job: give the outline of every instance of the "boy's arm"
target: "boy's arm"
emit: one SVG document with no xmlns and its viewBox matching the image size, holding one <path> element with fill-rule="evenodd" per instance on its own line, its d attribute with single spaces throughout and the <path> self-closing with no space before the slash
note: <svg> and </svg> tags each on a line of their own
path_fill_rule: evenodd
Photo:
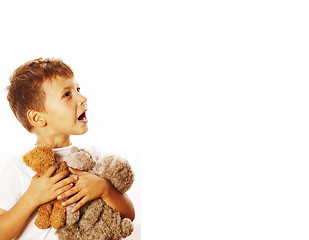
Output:
<svg viewBox="0 0 309 240">
<path fill-rule="evenodd" d="M 135 218 L 135 212 L 134 207 L 131 201 L 127 195 L 126 194 L 122 194 L 119 192 L 117 190 L 110 182 L 105 179 L 102 180 L 107 182 L 101 184 L 109 186 L 102 189 L 106 189 L 106 190 L 101 196 L 102 199 L 112 208 L 116 210 L 120 213 L 122 217 L 124 217 L 128 218 L 133 221 Z"/>
<path fill-rule="evenodd" d="M 40 177 L 36 174 L 32 179 L 28 189 L 21 197 L 13 207 L 8 211 L 1 209 L 0 214 L 0 234 L 1 240 L 12 239 L 17 235 L 29 218 L 33 213 L 37 207 L 56 198 L 56 196 L 72 187 L 70 184 L 75 181 L 73 178 L 68 178 L 61 180 L 70 173 L 68 171 L 59 173 L 52 177 L 52 175 L 57 168 L 56 166 L 53 166 L 48 169 L 46 173 Z"/>
<path fill-rule="evenodd" d="M 122 217 L 128 218 L 133 221 L 135 217 L 135 212 L 134 207 L 130 199 L 126 195 L 119 192 L 116 189 L 108 180 L 99 177 L 95 175 L 88 172 L 80 171 L 75 169 L 69 168 L 69 171 L 73 174 L 77 175 L 79 179 L 77 182 L 76 186 L 64 193 L 58 196 L 58 199 L 64 199 L 67 197 L 75 195 L 64 202 L 66 206 L 78 201 L 79 201 L 73 210 L 73 211 L 77 211 L 81 207 L 87 202 L 95 199 L 100 197 L 111 207 L 119 212 Z"/>
<path fill-rule="evenodd" d="M 31 199 L 31 196 L 30 196 L 25 193 L 13 207 L 8 211 L 1 209 L 0 216 L 0 224 L 1 240 L 11 239 L 15 237 L 32 214 L 36 208 L 37 207 Z"/>
</svg>

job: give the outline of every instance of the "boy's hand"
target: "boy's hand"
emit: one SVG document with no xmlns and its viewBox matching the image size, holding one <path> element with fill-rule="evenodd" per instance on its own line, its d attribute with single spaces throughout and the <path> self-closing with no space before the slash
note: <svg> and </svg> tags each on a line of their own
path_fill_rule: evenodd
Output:
<svg viewBox="0 0 309 240">
<path fill-rule="evenodd" d="M 69 167 L 69 171 L 73 174 L 78 175 L 78 180 L 75 186 L 69 190 L 59 195 L 57 199 L 61 200 L 71 196 L 75 194 L 74 196 L 64 202 L 63 205 L 66 206 L 79 201 L 76 205 L 71 211 L 74 212 L 81 208 L 83 205 L 89 201 L 99 198 L 109 190 L 110 184 L 106 179 L 97 176 L 88 172 L 82 171 L 77 170 Z"/>
<path fill-rule="evenodd" d="M 62 179 L 69 175 L 69 171 L 61 172 L 53 176 L 51 175 L 56 171 L 57 167 L 56 165 L 50 167 L 42 176 L 36 175 L 32 178 L 30 185 L 26 192 L 28 196 L 32 198 L 34 203 L 39 206 L 56 198 L 60 194 L 72 188 L 74 183 L 77 180 L 72 177 L 64 179 Z"/>
</svg>

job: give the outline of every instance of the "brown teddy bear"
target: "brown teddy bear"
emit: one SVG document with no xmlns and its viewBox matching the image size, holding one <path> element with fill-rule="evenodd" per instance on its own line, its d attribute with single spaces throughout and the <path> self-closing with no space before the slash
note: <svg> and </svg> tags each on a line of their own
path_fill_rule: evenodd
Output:
<svg viewBox="0 0 309 240">
<path fill-rule="evenodd" d="M 65 225 L 66 217 L 66 208 L 61 204 L 62 202 L 56 199 L 55 199 L 38 207 L 38 215 L 35 221 L 35 224 L 38 228 L 43 229 L 49 228 L 51 226 L 56 229 L 57 229 Z M 23 160 L 25 164 L 40 175 L 44 174 L 48 168 L 56 164 L 55 159 L 54 153 L 50 147 L 42 146 L 37 146 L 32 150 L 27 153 L 23 156 Z M 63 171 L 66 171 L 68 167 L 67 163 L 62 161 L 58 164 L 58 168 L 53 175 Z"/>
<path fill-rule="evenodd" d="M 80 210 L 78 214 L 72 215 L 69 210 L 67 210 L 67 224 L 56 232 L 60 240 L 66 240 L 70 239 L 79 240 L 96 240 L 119 239 L 125 238 L 131 234 L 133 230 L 133 224 L 131 220 L 127 218 L 122 219 L 120 213 L 110 207 L 100 198 L 98 198 L 85 204 Z M 86 150 L 73 147 L 65 160 L 69 166 L 80 170 L 87 171 L 109 180 L 119 192 L 124 193 L 132 186 L 134 179 L 134 174 L 128 161 L 117 156 L 107 156 L 100 158 L 93 158 Z M 69 205 L 68 209 L 72 209 Z"/>
</svg>

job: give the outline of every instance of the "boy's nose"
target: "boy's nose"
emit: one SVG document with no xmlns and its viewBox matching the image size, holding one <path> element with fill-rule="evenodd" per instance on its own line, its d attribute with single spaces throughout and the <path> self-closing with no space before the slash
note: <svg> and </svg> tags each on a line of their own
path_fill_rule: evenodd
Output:
<svg viewBox="0 0 309 240">
<path fill-rule="evenodd" d="M 84 96 L 80 94 L 81 97 L 80 104 L 81 105 L 85 104 L 86 106 L 87 102 L 87 98 Z"/>
</svg>

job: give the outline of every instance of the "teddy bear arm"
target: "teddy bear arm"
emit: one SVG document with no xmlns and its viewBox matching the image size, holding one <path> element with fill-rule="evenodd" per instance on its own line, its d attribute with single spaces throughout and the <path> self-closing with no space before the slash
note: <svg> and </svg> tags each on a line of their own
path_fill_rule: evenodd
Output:
<svg viewBox="0 0 309 240">
<path fill-rule="evenodd" d="M 74 224 L 79 221 L 80 216 L 80 212 L 79 210 L 73 213 L 72 214 L 72 210 L 76 205 L 76 203 L 75 203 L 68 205 L 66 208 L 66 214 L 67 212 L 66 221 L 66 225 L 69 226 L 73 225 Z"/>
</svg>

